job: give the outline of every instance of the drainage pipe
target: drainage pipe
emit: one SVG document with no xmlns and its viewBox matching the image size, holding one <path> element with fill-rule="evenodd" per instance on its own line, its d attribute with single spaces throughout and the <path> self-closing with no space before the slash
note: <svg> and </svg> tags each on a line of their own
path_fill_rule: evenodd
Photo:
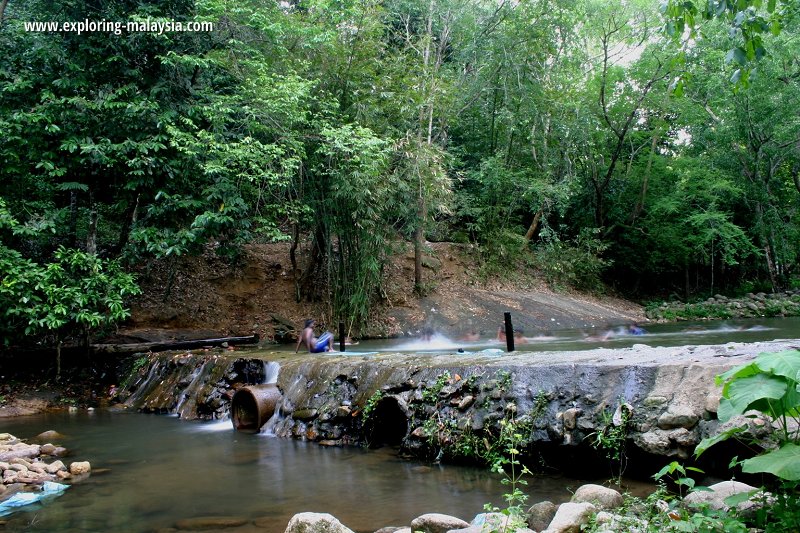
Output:
<svg viewBox="0 0 800 533">
<path fill-rule="evenodd" d="M 235 430 L 254 431 L 258 432 L 261 428 L 272 416 L 281 397 L 280 391 L 275 384 L 262 384 L 258 385 L 251 385 L 240 388 L 234 394 L 231 401 L 231 419 Z"/>
</svg>

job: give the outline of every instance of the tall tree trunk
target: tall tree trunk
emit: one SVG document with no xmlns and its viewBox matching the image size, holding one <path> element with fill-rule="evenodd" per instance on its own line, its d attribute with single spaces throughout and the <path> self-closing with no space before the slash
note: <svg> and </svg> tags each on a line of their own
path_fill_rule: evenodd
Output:
<svg viewBox="0 0 800 533">
<path fill-rule="evenodd" d="M 768 273 L 772 287 L 773 292 L 779 290 L 781 284 L 779 278 L 775 257 L 775 252 L 773 247 L 767 234 L 765 217 L 764 216 L 764 210 L 762 202 L 758 201 L 755 205 L 756 219 L 756 227 L 759 243 L 764 251 L 764 255 Z"/>
<path fill-rule="evenodd" d="M 530 242 L 538 228 L 539 223 L 540 219 L 543 214 L 543 208 L 540 208 L 535 215 L 525 235 L 526 246 Z"/>
<path fill-rule="evenodd" d="M 418 294 L 422 294 L 423 290 L 422 259 L 422 254 L 425 240 L 424 233 L 424 226 L 426 215 L 426 204 L 423 194 L 418 195 L 417 214 L 417 226 L 415 230 L 414 243 L 414 286 L 415 290 Z"/>
<path fill-rule="evenodd" d="M 86 244 L 86 252 L 91 255 L 96 255 L 97 247 L 96 239 L 97 235 L 97 221 L 98 217 L 96 205 L 93 200 L 93 195 L 90 190 L 89 194 L 90 212 Z"/>
<path fill-rule="evenodd" d="M 684 260 L 684 295 L 686 301 L 688 302 L 690 298 L 691 292 L 691 286 L 690 288 L 691 280 L 688 260 Z"/>
<path fill-rule="evenodd" d="M 632 212 L 631 217 L 630 224 L 633 225 L 638 217 L 639 217 L 643 209 L 646 197 L 648 186 L 649 178 L 651 174 L 652 165 L 659 136 L 658 134 L 654 134 L 651 141 L 651 149 L 646 167 L 645 174 L 644 174 L 639 196 Z"/>
<path fill-rule="evenodd" d="M 77 191 L 71 189 L 70 194 L 70 213 L 68 233 L 71 248 L 77 248 Z"/>
<path fill-rule="evenodd" d="M 295 294 L 295 299 L 298 304 L 301 300 L 301 281 L 300 270 L 298 266 L 296 253 L 299 241 L 299 223 L 294 223 L 292 227 L 292 243 L 289 252 L 290 260 L 294 282 Z"/>
<path fill-rule="evenodd" d="M 2 2 L 0 2 L 0 27 L 2 27 L 4 20 L 4 13 L 8 3 L 8 0 L 2 0 Z"/>
<path fill-rule="evenodd" d="M 60 379 L 61 369 L 61 351 L 63 342 L 60 335 L 57 340 L 56 347 L 56 376 L 57 380 Z"/>
<path fill-rule="evenodd" d="M 423 71 L 423 86 L 421 90 L 425 98 L 425 103 L 420 107 L 420 111 L 417 136 L 419 145 L 425 144 L 429 147 L 432 141 L 433 95 L 433 76 L 431 72 L 431 60 L 433 33 L 433 16 L 435 0 L 430 0 L 426 31 L 425 43 L 422 51 Z M 414 237 L 414 289 L 417 294 L 422 294 L 423 288 L 422 263 L 422 255 L 424 243 L 425 218 L 427 214 L 424 177 L 424 172 L 418 170 L 418 182 L 416 216 L 417 220 Z"/>
<path fill-rule="evenodd" d="M 123 215 L 123 221 L 117 242 L 111 254 L 115 256 L 120 254 L 128 242 L 129 240 L 131 229 L 138 219 L 138 211 L 141 194 L 137 194 L 134 204 L 129 206 Z"/>
</svg>

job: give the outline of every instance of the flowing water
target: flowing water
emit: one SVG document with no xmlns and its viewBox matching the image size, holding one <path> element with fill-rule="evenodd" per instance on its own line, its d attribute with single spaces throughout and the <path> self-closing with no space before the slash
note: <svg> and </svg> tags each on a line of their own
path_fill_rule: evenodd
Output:
<svg viewBox="0 0 800 533">
<path fill-rule="evenodd" d="M 413 518 L 427 512 L 441 512 L 469 520 L 488 503 L 502 507 L 507 486 L 485 468 L 429 464 L 398 459 L 392 449 L 326 448 L 316 444 L 233 431 L 231 421 L 217 422 L 185 421 L 173 417 L 99 410 L 52 413 L 0 421 L 0 432 L 8 432 L 26 440 L 51 428 L 66 436 L 62 443 L 73 454 L 64 462 L 89 460 L 94 468 L 91 476 L 45 504 L 34 504 L 0 520 L 3 531 L 70 532 L 135 532 L 168 531 L 182 520 L 208 516 L 240 517 L 247 525 L 223 530 L 228 533 L 261 531 L 282 533 L 292 515 L 306 511 L 331 513 L 356 532 L 372 532 L 386 525 L 407 526 Z M 531 337 L 527 344 L 516 344 L 519 350 L 572 350 L 647 344 L 653 346 L 674 346 L 800 338 L 800 318 L 689 324 L 647 325 L 645 335 L 629 335 L 618 329 L 604 341 L 587 339 L 582 331 L 560 331 Z M 405 351 L 423 352 L 501 350 L 505 345 L 490 339 L 468 343 L 437 335 L 429 341 L 369 341 L 347 348 L 350 353 Z M 588 481 L 554 477 L 535 477 L 525 489 L 531 503 L 547 499 L 557 503 L 568 500 L 571 490 Z M 629 484 L 632 492 L 642 494 L 651 488 L 645 484 Z M 270 363 L 267 380 L 274 380 L 277 366 Z"/>
<path fill-rule="evenodd" d="M 683 322 L 663 324 L 640 324 L 644 334 L 636 335 L 628 333 L 625 326 L 601 327 L 593 330 L 583 329 L 573 329 L 546 331 L 525 328 L 524 320 L 514 326 L 524 330 L 525 343 L 515 342 L 515 349 L 519 351 L 571 351 L 598 348 L 623 348 L 638 344 L 645 344 L 653 347 L 664 346 L 723 344 L 730 342 L 756 342 L 780 339 L 800 339 L 800 317 L 783 318 L 743 319 L 711 322 Z M 506 342 L 496 340 L 496 331 L 481 332 L 481 339 L 477 341 L 458 340 L 458 333 L 437 332 L 428 340 L 417 338 L 361 341 L 356 345 L 345 347 L 345 353 L 362 354 L 366 352 L 414 352 L 418 353 L 433 352 L 453 352 L 461 349 L 467 352 L 488 350 L 502 352 L 506 351 Z M 278 351 L 294 350 L 294 346 L 289 347 L 283 346 Z M 333 345 L 338 350 L 338 342 Z"/>
</svg>

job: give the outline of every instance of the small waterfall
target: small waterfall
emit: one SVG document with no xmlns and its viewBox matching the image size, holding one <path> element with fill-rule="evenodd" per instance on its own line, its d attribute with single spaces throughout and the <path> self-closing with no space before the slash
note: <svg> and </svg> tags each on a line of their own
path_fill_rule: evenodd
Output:
<svg viewBox="0 0 800 533">
<path fill-rule="evenodd" d="M 189 420 L 199 418 L 208 419 L 219 418 L 224 408 L 225 377 L 230 367 L 230 362 L 225 359 L 214 356 L 193 354 L 189 352 L 177 354 L 165 352 L 150 357 L 150 365 L 146 374 L 123 388 L 121 395 L 126 406 L 146 412 L 166 414 L 170 413 Z"/>
<path fill-rule="evenodd" d="M 147 375 L 142 379 L 137 380 L 132 384 L 127 387 L 133 386 L 135 390 L 126 403 L 130 405 L 138 405 L 150 391 L 152 389 L 154 381 L 160 378 L 160 365 L 158 360 L 151 362 Z"/>
<path fill-rule="evenodd" d="M 278 376 L 280 368 L 279 362 L 273 361 L 263 361 L 263 372 L 264 376 L 262 384 L 273 384 L 277 383 Z"/>
<path fill-rule="evenodd" d="M 264 379 L 263 384 L 276 384 L 278 378 L 280 367 L 279 363 L 275 361 L 264 361 Z M 275 425 L 282 419 L 280 406 L 276 406 L 276 408 L 268 421 L 264 425 L 261 430 L 261 433 L 272 437 L 276 436 L 274 429 Z"/>
<path fill-rule="evenodd" d="M 191 380 L 184 390 L 180 393 L 178 402 L 174 411 L 179 417 L 185 417 L 183 409 L 184 405 L 188 403 L 189 412 L 193 413 L 196 412 L 196 408 L 198 391 L 198 384 L 203 385 L 205 384 L 199 379 L 205 375 L 204 370 L 208 362 L 204 361 L 199 367 L 195 368 L 190 376 Z"/>
<path fill-rule="evenodd" d="M 275 427 L 282 419 L 281 410 L 279 406 L 277 406 L 269 420 L 265 423 L 260 432 L 266 436 L 274 437 L 277 436 L 275 432 Z"/>
</svg>

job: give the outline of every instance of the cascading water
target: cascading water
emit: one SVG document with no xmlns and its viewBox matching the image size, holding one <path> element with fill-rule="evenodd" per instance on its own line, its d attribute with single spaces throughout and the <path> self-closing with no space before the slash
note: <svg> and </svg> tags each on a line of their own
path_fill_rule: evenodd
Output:
<svg viewBox="0 0 800 533">
<path fill-rule="evenodd" d="M 275 361 L 263 361 L 263 369 L 264 378 L 261 384 L 273 384 L 277 383 L 280 367 L 279 363 Z"/>
<path fill-rule="evenodd" d="M 236 383 L 257 383 L 264 379 L 275 379 L 276 370 L 262 365 L 260 360 L 226 358 L 208 353 L 194 354 L 188 352 L 179 354 L 159 354 L 150 356 L 151 361 L 146 373 L 122 388 L 119 395 L 126 407 L 148 412 L 175 414 L 184 419 L 221 419 L 227 416 L 230 397 L 229 392 L 234 389 Z"/>
<path fill-rule="evenodd" d="M 274 361 L 264 361 L 264 380 L 261 384 L 276 384 L 279 376 L 280 366 L 278 362 Z M 277 405 L 272 415 L 266 422 L 262 428 L 261 432 L 268 436 L 276 437 L 274 430 L 275 425 L 279 422 L 282 417 L 280 408 Z"/>
</svg>

